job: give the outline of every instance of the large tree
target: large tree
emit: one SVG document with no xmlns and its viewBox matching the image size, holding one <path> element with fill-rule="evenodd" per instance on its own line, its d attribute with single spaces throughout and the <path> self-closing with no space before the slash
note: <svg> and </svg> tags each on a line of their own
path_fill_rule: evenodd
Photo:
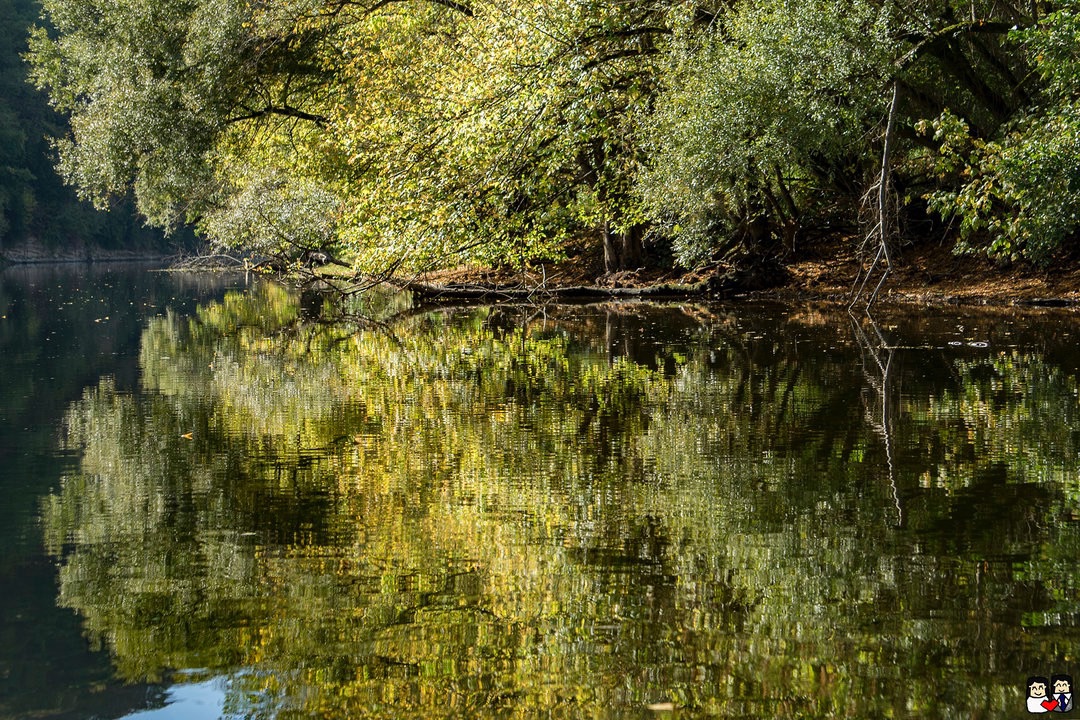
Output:
<svg viewBox="0 0 1080 720">
<path fill-rule="evenodd" d="M 194 220 L 218 241 L 295 254 L 316 245 L 354 254 L 363 270 L 467 260 L 517 264 L 557 253 L 562 241 L 574 233 L 605 240 L 612 269 L 635 263 L 644 219 L 631 191 L 642 158 L 634 120 L 646 114 L 655 82 L 653 62 L 666 29 L 664 13 L 651 3 L 534 3 L 422 1 L 361 3 L 341 0 L 262 3 L 237 0 L 164 0 L 154 3 L 45 0 L 45 11 L 57 32 L 35 31 L 32 56 L 37 83 L 49 89 L 56 107 L 71 114 L 72 136 L 59 145 L 63 173 L 89 197 L 101 203 L 131 187 L 149 220 L 167 226 Z"/>
<path fill-rule="evenodd" d="M 923 195 L 955 182 L 931 167 L 942 150 L 941 139 L 915 132 L 917 123 L 951 109 L 984 138 L 1017 122 L 1032 99 L 1031 54 L 1005 44 L 1010 28 L 1031 26 L 1038 21 L 1036 4 L 932 2 L 893 3 L 877 0 L 763 0 L 734 3 L 722 9 L 705 32 L 692 27 L 673 53 L 653 125 L 653 164 L 643 187 L 653 211 L 678 225 L 676 247 L 688 262 L 734 245 L 740 250 L 774 251 L 781 237 L 791 246 L 799 235 L 821 227 L 855 229 L 861 218 L 870 220 L 866 232 L 884 239 L 901 231 L 896 219 L 925 217 Z"/>
</svg>

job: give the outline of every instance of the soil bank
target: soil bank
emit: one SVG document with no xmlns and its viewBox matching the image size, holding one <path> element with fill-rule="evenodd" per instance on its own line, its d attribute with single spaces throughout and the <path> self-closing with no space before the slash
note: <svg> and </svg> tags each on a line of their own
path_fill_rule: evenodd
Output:
<svg viewBox="0 0 1080 720">
<path fill-rule="evenodd" d="M 537 265 L 524 272 L 470 267 L 426 274 L 417 279 L 429 287 L 533 290 L 542 295 L 545 289 L 589 287 L 618 289 L 687 288 L 687 294 L 849 303 L 861 268 L 854 241 L 839 239 L 802 251 L 798 257 L 783 258 L 764 283 L 754 282 L 742 287 L 720 281 L 732 275 L 734 268 L 719 264 L 691 271 L 649 268 L 606 274 L 598 271 L 594 259 L 579 256 L 560 263 Z M 979 257 L 954 255 L 949 241 L 929 241 L 899 249 L 877 299 L 877 304 L 1080 306 L 1080 258 L 1073 258 L 1043 269 L 1021 264 L 1001 265 Z M 879 267 L 866 285 L 864 296 L 868 296 L 882 275 Z"/>
</svg>

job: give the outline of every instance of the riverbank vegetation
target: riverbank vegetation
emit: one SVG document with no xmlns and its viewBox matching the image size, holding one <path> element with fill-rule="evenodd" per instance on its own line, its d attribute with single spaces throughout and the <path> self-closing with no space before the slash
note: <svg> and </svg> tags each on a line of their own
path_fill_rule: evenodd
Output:
<svg viewBox="0 0 1080 720">
<path fill-rule="evenodd" d="M 561 257 L 570 243 L 602 255 L 608 274 L 657 263 L 690 268 L 715 261 L 758 266 L 812 250 L 822 238 L 847 237 L 869 260 L 888 262 L 896 248 L 921 239 L 948 240 L 961 253 L 1045 266 L 1070 253 L 1080 219 L 1079 1 L 1040 2 L 833 0 L 660 1 L 498 0 L 190 0 L 44 0 L 44 23 L 31 34 L 32 77 L 71 122 L 71 133 L 57 143 L 61 172 L 85 197 L 101 205 L 131 192 L 148 221 L 168 229 L 191 223 L 219 246 L 299 261 L 332 256 L 367 274 L 408 273 L 465 264 L 522 269 Z"/>
</svg>

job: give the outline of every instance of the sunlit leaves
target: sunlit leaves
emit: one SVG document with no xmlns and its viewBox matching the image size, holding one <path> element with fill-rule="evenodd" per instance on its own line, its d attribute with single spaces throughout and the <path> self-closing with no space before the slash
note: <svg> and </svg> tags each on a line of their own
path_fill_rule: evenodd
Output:
<svg viewBox="0 0 1080 720">
<path fill-rule="evenodd" d="M 445 8 L 420 6 L 401 13 L 367 19 L 350 24 L 344 49 L 344 93 L 335 119 L 347 154 L 358 173 L 352 192 L 356 199 L 348 233 L 354 243 L 372 254 L 422 267 L 452 259 L 514 265 L 555 256 L 570 235 L 596 235 L 609 222 L 626 225 L 636 221 L 630 196 L 641 159 L 633 125 L 647 111 L 656 72 L 650 60 L 665 32 L 662 15 L 645 4 L 631 3 L 610 7 L 594 3 L 477 3 L 472 4 L 469 18 Z"/>
<path fill-rule="evenodd" d="M 1076 114 L 1071 97 L 1075 9 L 1069 2 L 1037 23 L 1039 8 L 975 2 L 889 4 L 879 0 L 735 2 L 717 8 L 650 2 L 394 2 L 175 0 L 147 4 L 47 0 L 44 10 L 57 32 L 35 31 L 31 54 L 36 81 L 71 118 L 73 136 L 57 144 L 65 177 L 98 203 L 133 189 L 144 214 L 160 226 L 192 221 L 219 244 L 294 257 L 306 250 L 329 248 L 365 271 L 415 271 L 463 262 L 516 267 L 560 257 L 570 241 L 603 243 L 610 270 L 635 266 L 644 244 L 674 238 L 676 259 L 688 267 L 710 258 L 790 251 L 805 232 L 857 226 L 861 201 L 880 174 L 882 124 L 894 83 L 900 91 L 893 163 L 900 216 L 929 192 L 939 213 L 962 218 L 962 247 L 1045 261 L 1074 229 Z M 966 157 L 970 180 L 933 172 L 933 153 L 913 142 L 909 124 L 945 113 L 961 116 L 997 155 Z M 1012 26 L 1018 27 L 1016 51 L 1001 40 Z"/>
<path fill-rule="evenodd" d="M 305 79 L 315 71 L 309 54 L 317 49 L 291 40 L 304 30 L 265 20 L 246 3 L 235 0 L 173 0 L 149 3 L 87 3 L 56 0 L 43 8 L 56 33 L 52 36 L 41 28 L 33 33 L 31 45 L 34 81 L 48 90 L 57 108 L 70 114 L 72 136 L 58 143 L 61 173 L 85 196 L 102 205 L 133 190 L 142 212 L 154 224 L 169 227 L 196 220 L 219 203 L 223 168 L 218 159 L 228 125 L 246 121 L 249 145 L 274 118 L 293 118 L 293 124 L 316 110 L 317 99 Z M 274 159 L 277 166 L 290 162 L 287 157 Z"/>
<path fill-rule="evenodd" d="M 201 222 L 202 229 L 225 245 L 265 256 L 297 257 L 309 250 L 331 250 L 337 247 L 337 220 L 341 212 L 341 200 L 327 187 L 311 179 L 291 177 L 283 171 L 254 169 L 239 179 L 240 187 L 226 197 L 222 206 L 208 213 Z"/>
<path fill-rule="evenodd" d="M 642 158 L 632 127 L 647 110 L 654 82 L 651 61 L 665 32 L 663 12 L 643 2 L 608 7 L 597 3 L 500 4 L 394 3 L 383 5 L 305 1 L 269 4 L 222 0 L 183 0 L 146 4 L 83 5 L 69 0 L 51 0 L 44 9 L 58 32 L 35 31 L 32 56 L 37 84 L 49 89 L 58 108 L 71 113 L 72 137 L 59 143 L 62 172 L 88 197 L 102 203 L 133 188 L 144 215 L 164 227 L 190 220 L 221 244 L 288 253 L 271 235 L 303 247 L 316 235 L 318 246 L 350 251 L 360 269 L 419 268 L 468 260 L 515 266 L 559 255 L 566 239 L 642 222 L 631 191 Z M 334 212 L 324 212 L 327 198 L 334 198 Z"/>
</svg>

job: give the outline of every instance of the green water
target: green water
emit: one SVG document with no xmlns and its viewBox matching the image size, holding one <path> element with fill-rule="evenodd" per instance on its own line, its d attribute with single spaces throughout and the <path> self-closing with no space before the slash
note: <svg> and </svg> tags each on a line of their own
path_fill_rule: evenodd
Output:
<svg viewBox="0 0 1080 720">
<path fill-rule="evenodd" d="M 344 319 L 279 287 L 164 289 L 133 274 L 113 280 L 128 292 L 70 313 L 87 337 L 43 363 L 44 334 L 26 321 L 0 320 L 4 455 L 7 469 L 4 539 L 19 549 L 3 566 L 21 604 L 1 618 L 0 713 L 17 717 L 280 718 L 1023 717 L 1026 676 L 1080 671 L 1080 592 L 1075 569 L 1080 556 L 1080 315 L 1070 311 L 881 310 L 873 320 L 815 306 L 651 304 L 410 309 L 403 298 L 359 300 Z M 86 355 L 84 344 L 105 341 L 89 328 L 103 315 L 126 318 L 111 354 Z M 17 319 L 35 295 L 5 276 L 2 295 Z"/>
</svg>

